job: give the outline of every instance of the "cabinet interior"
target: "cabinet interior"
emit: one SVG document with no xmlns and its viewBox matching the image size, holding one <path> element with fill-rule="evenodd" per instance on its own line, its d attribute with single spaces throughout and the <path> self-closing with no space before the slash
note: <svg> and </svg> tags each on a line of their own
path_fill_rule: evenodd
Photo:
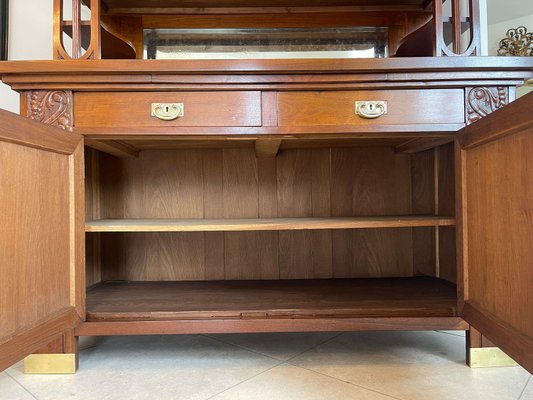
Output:
<svg viewBox="0 0 533 400">
<path fill-rule="evenodd" d="M 258 158 L 252 146 L 222 146 L 215 148 L 143 148 L 137 158 L 120 158 L 92 149 L 86 148 L 86 211 L 87 321 L 211 318 L 294 318 L 309 316 L 456 316 L 456 293 L 454 177 L 454 147 L 448 144 L 413 154 L 399 153 L 386 142 L 370 146 L 283 148 L 276 157 Z"/>
</svg>

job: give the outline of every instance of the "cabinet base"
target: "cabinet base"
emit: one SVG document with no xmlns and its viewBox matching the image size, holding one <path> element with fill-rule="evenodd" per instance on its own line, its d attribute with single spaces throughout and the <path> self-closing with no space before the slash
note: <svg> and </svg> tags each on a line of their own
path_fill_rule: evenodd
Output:
<svg viewBox="0 0 533 400">
<path fill-rule="evenodd" d="M 482 348 L 470 348 L 470 362 L 469 364 L 471 368 L 501 367 L 516 366 L 518 365 L 514 360 L 497 347 L 486 347 Z"/>
<path fill-rule="evenodd" d="M 77 365 L 76 354 L 72 353 L 70 354 L 32 354 L 24 359 L 24 374 L 74 374 L 77 369 Z"/>
</svg>

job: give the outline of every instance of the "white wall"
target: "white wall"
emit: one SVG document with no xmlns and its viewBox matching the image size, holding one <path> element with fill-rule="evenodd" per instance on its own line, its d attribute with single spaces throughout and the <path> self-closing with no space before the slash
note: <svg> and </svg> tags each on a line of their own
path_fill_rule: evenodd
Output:
<svg viewBox="0 0 533 400">
<path fill-rule="evenodd" d="M 51 59 L 53 54 L 53 31 L 52 27 L 53 15 L 53 0 L 11 0 L 9 5 L 10 7 L 9 20 L 9 60 L 42 60 Z M 19 113 L 19 97 L 17 93 L 10 90 L 7 85 L 0 84 L 0 108 Z"/>
</svg>

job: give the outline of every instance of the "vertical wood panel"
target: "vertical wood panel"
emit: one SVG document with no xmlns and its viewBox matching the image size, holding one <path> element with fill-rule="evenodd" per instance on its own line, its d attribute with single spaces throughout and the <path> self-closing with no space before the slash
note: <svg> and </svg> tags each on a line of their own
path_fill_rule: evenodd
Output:
<svg viewBox="0 0 533 400">
<path fill-rule="evenodd" d="M 393 148 L 383 147 L 375 148 L 348 148 L 332 149 L 332 160 L 331 207 L 333 216 L 406 215 L 411 213 L 411 169 L 409 156 L 404 154 L 394 154 Z M 386 276 L 413 276 L 412 241 L 412 229 L 380 229 L 380 230 L 333 231 L 333 275 L 339 277 Z"/>
<path fill-rule="evenodd" d="M 439 194 L 438 202 L 440 215 L 455 216 L 455 150 L 453 144 L 449 144 L 440 147 L 439 172 Z M 456 246 L 456 231 L 455 227 L 439 227 L 439 244 L 439 263 L 440 277 L 449 281 L 456 283 L 457 279 Z"/>
<path fill-rule="evenodd" d="M 533 320 L 531 316 L 533 273 L 531 262 L 533 258 L 533 247 L 530 242 L 533 235 L 533 164 L 531 156 L 533 152 L 533 137 L 531 130 L 525 130 L 521 133 L 502 138 L 496 141 L 467 150 L 464 168 L 466 174 L 467 196 L 467 211 L 466 218 L 468 243 L 466 265 L 468 272 L 468 288 L 467 301 L 478 310 L 486 311 L 530 338 L 533 338 Z M 506 343 L 496 343 L 501 346 Z"/>
<path fill-rule="evenodd" d="M 125 204 L 125 217 L 130 218 L 145 212 L 146 218 L 168 218 L 177 213 L 184 218 L 202 218 L 204 214 L 203 199 L 203 162 L 201 150 L 159 150 L 151 152 L 141 152 L 141 163 L 134 159 L 125 160 L 127 174 L 124 178 L 125 184 L 124 192 Z"/>
<path fill-rule="evenodd" d="M 280 270 L 280 275 L 281 279 L 323 279 L 332 277 L 332 261 L 331 232 L 326 230 L 324 231 L 308 232 L 304 231 L 292 232 L 279 232 Z"/>
<path fill-rule="evenodd" d="M 289 150 L 278 156 L 278 192 L 279 212 L 280 216 L 296 216 L 301 217 L 330 216 L 330 150 L 326 149 Z M 315 231 L 285 232 L 281 231 L 279 235 L 280 267 L 280 275 L 282 279 L 323 278 L 328 278 L 332 277 L 331 231 Z"/>
<path fill-rule="evenodd" d="M 249 149 L 223 149 L 223 194 L 224 218 L 256 218 L 259 216 L 258 207 L 258 183 L 257 160 L 253 151 Z"/>
<path fill-rule="evenodd" d="M 225 234 L 225 279 L 279 279 L 277 240 L 278 236 L 277 232 L 234 232 Z M 223 190 L 224 218 L 240 217 L 247 218 L 259 218 L 259 212 L 258 162 L 253 150 L 249 149 L 223 149 L 223 163 L 224 185 Z"/>
<path fill-rule="evenodd" d="M 100 204 L 99 208 L 100 218 L 125 218 L 125 203 L 132 201 L 132 198 L 125 196 L 124 189 L 124 170 L 126 167 L 125 161 L 104 153 L 98 152 L 99 156 L 99 180 L 99 188 L 98 193 L 100 197 Z M 138 179 L 143 179 L 139 175 Z"/>
<path fill-rule="evenodd" d="M 262 126 L 278 126 L 278 113 L 277 92 L 262 92 L 261 100 L 262 118 Z"/>
<path fill-rule="evenodd" d="M 411 229 L 364 229 L 349 231 L 333 231 L 334 249 L 333 257 L 334 269 L 333 274 L 335 278 L 389 277 L 409 277 L 413 275 L 412 264 Z"/>
<path fill-rule="evenodd" d="M 84 295 L 83 290 L 79 293 L 71 293 L 71 283 L 75 283 L 77 278 L 70 276 L 76 271 L 71 264 L 71 252 L 77 251 L 75 244 L 71 243 L 71 225 L 76 220 L 68 218 L 72 205 L 69 156 L 39 150 L 1 141 L 0 146 L 0 244 L 0 309 L 2 313 L 0 320 L 0 341 L 18 331 L 32 326 L 62 309 L 75 305 L 73 301 Z"/>
<path fill-rule="evenodd" d="M 276 158 L 257 158 L 258 168 L 258 194 L 259 218 L 273 218 L 278 217 L 277 185 L 277 165 Z"/>
<path fill-rule="evenodd" d="M 85 148 L 85 218 L 89 220 L 101 218 L 101 202 L 100 189 L 99 154 L 96 150 Z M 101 281 L 101 251 L 100 246 L 101 234 L 86 235 L 86 284 L 88 287 Z"/>
<path fill-rule="evenodd" d="M 205 280 L 205 256 L 204 252 L 205 244 L 204 233 L 136 233 L 134 234 L 108 234 L 102 244 L 102 250 L 106 257 L 103 265 L 105 280 L 135 280 L 157 281 L 180 280 Z"/>
<path fill-rule="evenodd" d="M 313 187 L 312 176 L 313 164 L 312 153 L 310 150 L 301 149 L 295 150 L 285 151 L 278 156 L 277 160 L 277 174 L 279 217 L 307 217 L 312 216 L 313 202 Z M 321 166 L 325 166 L 322 162 Z"/>
<path fill-rule="evenodd" d="M 158 150 L 141 152 L 139 159 L 119 159 L 107 156 L 102 156 L 101 174 L 103 203 L 107 206 L 106 216 L 119 213 L 125 218 L 169 218 L 176 215 L 186 218 L 204 218 L 204 162 L 202 150 Z M 217 265 L 209 264 L 215 271 L 211 272 L 205 271 L 205 237 L 203 233 L 197 235 L 177 234 L 132 234 L 116 235 L 112 238 L 103 238 L 107 242 L 101 246 L 106 258 L 104 279 L 146 280 L 203 279 L 207 275 L 216 274 Z M 213 251 L 218 247 L 212 246 Z"/>
<path fill-rule="evenodd" d="M 240 280 L 244 279 L 261 280 L 279 279 L 278 250 L 278 234 L 275 232 L 233 232 L 225 234 L 226 241 L 225 246 L 226 280 Z"/>
<path fill-rule="evenodd" d="M 431 215 L 435 213 L 435 178 L 434 149 L 422 152 L 411 155 L 412 193 L 412 210 L 413 214 L 421 214 Z M 413 230 L 413 269 L 415 275 L 436 276 L 435 228 L 419 228 Z"/>
<path fill-rule="evenodd" d="M 223 157 L 222 150 L 217 149 L 203 151 L 203 190 L 204 218 L 217 218 L 223 215 Z M 204 269 L 205 267 L 204 279 L 209 280 L 223 280 L 225 277 L 225 268 L 224 251 L 225 241 L 223 232 L 204 232 L 204 242 L 205 246 L 204 251 Z"/>
</svg>

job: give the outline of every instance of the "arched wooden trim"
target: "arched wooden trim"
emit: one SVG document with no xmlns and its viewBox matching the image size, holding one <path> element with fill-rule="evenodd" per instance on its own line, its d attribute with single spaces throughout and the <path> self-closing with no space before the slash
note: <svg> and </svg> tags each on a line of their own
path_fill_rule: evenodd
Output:
<svg viewBox="0 0 533 400">
<path fill-rule="evenodd" d="M 434 56 L 479 56 L 481 47 L 480 20 L 480 13 L 479 0 L 469 0 L 469 7 L 470 15 L 468 19 L 470 31 L 470 40 L 467 47 L 463 52 L 462 39 L 462 23 L 466 18 L 462 15 L 461 6 L 462 0 L 447 0 L 451 2 L 452 15 L 450 20 L 452 32 L 452 50 L 447 46 L 444 39 L 444 19 L 442 5 L 442 1 L 434 1 L 434 35 L 433 39 L 434 45 Z"/>
<path fill-rule="evenodd" d="M 72 31 L 72 51 L 70 55 L 66 49 L 63 39 L 63 35 L 65 31 L 65 21 L 63 13 L 63 4 L 64 0 L 54 0 L 54 35 L 53 37 L 54 59 L 101 59 L 101 53 L 100 0 L 88 0 L 91 12 L 91 19 L 89 24 L 90 30 L 90 44 L 86 50 L 82 55 L 82 34 L 84 22 L 81 18 L 81 0 L 72 0 L 72 19 L 71 23 Z"/>
</svg>

